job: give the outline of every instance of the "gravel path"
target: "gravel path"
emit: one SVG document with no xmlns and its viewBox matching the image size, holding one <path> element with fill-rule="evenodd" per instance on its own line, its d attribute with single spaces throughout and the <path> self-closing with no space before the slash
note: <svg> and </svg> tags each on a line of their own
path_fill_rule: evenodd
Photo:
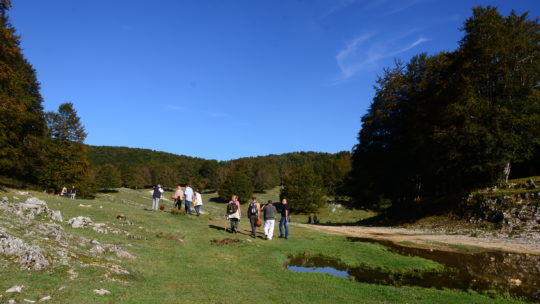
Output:
<svg viewBox="0 0 540 304">
<path fill-rule="evenodd" d="M 498 238 L 474 237 L 462 235 L 452 235 L 431 233 L 424 231 L 400 228 L 376 227 L 354 226 L 332 226 L 301 224 L 294 224 L 299 226 L 335 234 L 342 234 L 347 236 L 391 241 L 396 243 L 407 242 L 407 246 L 420 247 L 422 248 L 431 247 L 439 249 L 456 250 L 450 246 L 444 246 L 444 244 L 449 244 L 479 247 L 487 249 L 493 249 L 505 251 L 540 255 L 540 240 L 513 238 Z"/>
</svg>

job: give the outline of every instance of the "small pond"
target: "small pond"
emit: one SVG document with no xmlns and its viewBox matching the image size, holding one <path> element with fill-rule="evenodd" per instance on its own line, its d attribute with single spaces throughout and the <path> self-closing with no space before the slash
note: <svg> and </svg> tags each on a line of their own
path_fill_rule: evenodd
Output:
<svg viewBox="0 0 540 304">
<path fill-rule="evenodd" d="M 398 286 L 403 285 L 445 289 L 474 290 L 480 292 L 496 291 L 502 293 L 506 292 L 513 296 L 524 297 L 536 301 L 540 301 L 540 256 L 497 251 L 465 252 L 454 252 L 425 248 L 414 248 L 385 241 L 379 241 L 370 239 L 348 238 L 352 241 L 371 242 L 379 243 L 387 247 L 389 251 L 402 255 L 415 256 L 435 261 L 445 266 L 445 271 L 391 271 L 381 268 L 374 268 L 366 266 L 354 267 L 349 267 L 338 259 L 315 255 L 298 255 L 290 258 L 287 268 L 292 271 L 313 272 L 320 272 L 343 277 L 351 277 L 359 282 Z"/>
</svg>

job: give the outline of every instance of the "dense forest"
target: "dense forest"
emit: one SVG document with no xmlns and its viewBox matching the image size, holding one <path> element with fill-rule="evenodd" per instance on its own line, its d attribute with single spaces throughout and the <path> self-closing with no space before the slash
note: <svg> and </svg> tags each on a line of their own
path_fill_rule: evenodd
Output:
<svg viewBox="0 0 540 304">
<path fill-rule="evenodd" d="M 540 27 L 537 19 L 532 19 L 526 14 L 519 15 L 514 12 L 505 18 L 493 7 L 473 8 L 473 16 L 466 20 L 462 29 L 465 33 L 456 50 L 433 55 L 421 54 L 415 56 L 407 63 L 397 62 L 394 67 L 386 69 L 378 79 L 374 99 L 368 112 L 362 119 L 362 127 L 358 135 L 359 143 L 354 147 L 351 180 L 351 194 L 361 207 L 382 208 L 419 202 L 426 198 L 464 192 L 480 187 L 504 184 L 516 166 L 516 174 L 538 174 L 540 133 Z"/>
<path fill-rule="evenodd" d="M 0 0 L 0 180 L 0 184 L 57 192 L 64 186 L 74 186 L 84 195 L 91 195 L 97 191 L 121 187 L 142 188 L 159 183 L 167 187 L 188 183 L 202 190 L 217 191 L 222 199 L 228 199 L 232 193 L 241 194 L 243 202 L 253 193 L 281 186 L 282 196 L 288 197 L 295 211 L 314 212 L 332 197 L 349 196 L 356 207 L 378 209 L 395 206 L 403 206 L 429 198 L 464 192 L 480 187 L 504 184 L 508 178 L 540 174 L 540 26 L 537 18 L 532 20 L 527 14 L 503 16 L 493 7 L 477 7 L 462 28 L 464 35 L 455 51 L 443 52 L 433 55 L 419 54 L 406 63 L 397 61 L 394 67 L 385 69 L 377 81 L 374 98 L 368 112 L 363 116 L 357 144 L 351 152 L 328 153 L 302 152 L 242 158 L 229 161 L 209 160 L 144 149 L 85 145 L 86 132 L 72 102 L 62 103 L 57 111 L 45 112 L 36 73 L 22 53 L 17 35 L 8 18 L 10 0 Z"/>
<path fill-rule="evenodd" d="M 337 154 L 309 152 L 299 152 L 276 155 L 243 158 L 227 161 L 208 160 L 143 149 L 139 149 L 123 147 L 89 146 L 89 156 L 95 178 L 98 182 L 97 187 L 101 189 L 112 188 L 120 186 L 135 188 L 150 186 L 159 183 L 167 187 L 174 187 L 178 184 L 184 184 L 189 183 L 202 189 L 218 190 L 232 176 L 239 173 L 249 181 L 249 187 L 258 192 L 273 188 L 281 184 L 285 176 L 294 169 L 300 167 L 306 167 L 320 175 L 322 179 L 322 186 L 328 195 L 335 195 L 343 191 L 343 182 L 350 170 L 350 152 L 341 152 Z M 109 177 L 105 178 L 104 175 L 108 176 L 112 175 L 116 176 L 114 184 L 103 184 L 98 181 L 111 181 Z"/>
</svg>

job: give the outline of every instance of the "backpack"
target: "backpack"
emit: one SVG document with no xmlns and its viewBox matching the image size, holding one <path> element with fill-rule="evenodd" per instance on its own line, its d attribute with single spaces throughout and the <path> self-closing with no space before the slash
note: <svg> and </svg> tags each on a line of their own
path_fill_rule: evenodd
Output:
<svg viewBox="0 0 540 304">
<path fill-rule="evenodd" d="M 256 203 L 250 203 L 248 211 L 250 215 L 257 215 L 258 211 L 257 213 L 257 207 Z"/>
<path fill-rule="evenodd" d="M 233 214 L 237 212 L 238 208 L 237 204 L 235 203 L 237 202 L 232 202 L 227 205 L 227 213 L 229 214 Z"/>
</svg>

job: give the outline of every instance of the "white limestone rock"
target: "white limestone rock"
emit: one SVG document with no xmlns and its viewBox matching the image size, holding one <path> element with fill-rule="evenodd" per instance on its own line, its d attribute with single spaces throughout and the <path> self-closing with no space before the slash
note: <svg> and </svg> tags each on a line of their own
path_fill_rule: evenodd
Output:
<svg viewBox="0 0 540 304">
<path fill-rule="evenodd" d="M 93 292 L 99 295 L 107 295 L 111 294 L 111 292 L 105 289 L 96 289 L 92 291 L 95 291 Z"/>
<path fill-rule="evenodd" d="M 79 216 L 68 220 L 68 224 L 74 228 L 84 228 L 88 226 L 92 223 L 92 220 L 88 217 Z"/>
</svg>

